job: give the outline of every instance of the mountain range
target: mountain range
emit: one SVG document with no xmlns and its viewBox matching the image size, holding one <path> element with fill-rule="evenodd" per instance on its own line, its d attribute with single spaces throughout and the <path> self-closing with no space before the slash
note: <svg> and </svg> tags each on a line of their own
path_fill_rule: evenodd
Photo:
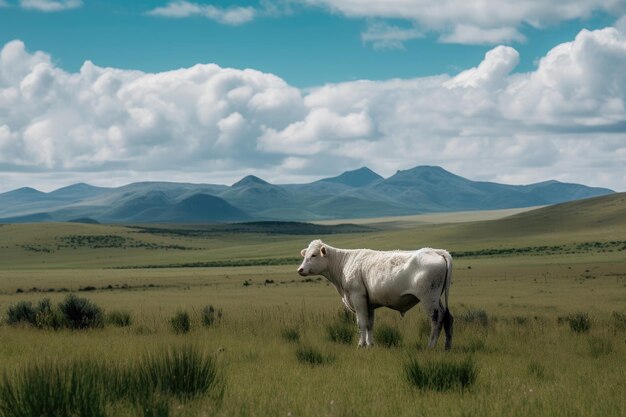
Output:
<svg viewBox="0 0 626 417">
<path fill-rule="evenodd" d="M 81 183 L 68 186 L 47 193 L 26 187 L 0 194 L 0 223 L 12 223 L 52 221 L 76 221 L 110 223 L 192 223 L 264 220 L 294 220 L 305 221 L 405 215 L 430 212 L 503 209 L 553 204 L 614 193 L 611 189 L 550 181 L 527 185 L 513 185 L 473 181 L 454 174 L 436 166 L 420 166 L 400 171 L 387 179 L 365 167 L 306 184 L 272 184 L 251 174 L 230 186 L 222 185 L 161 182 L 140 182 L 114 188 L 97 187 Z"/>
</svg>

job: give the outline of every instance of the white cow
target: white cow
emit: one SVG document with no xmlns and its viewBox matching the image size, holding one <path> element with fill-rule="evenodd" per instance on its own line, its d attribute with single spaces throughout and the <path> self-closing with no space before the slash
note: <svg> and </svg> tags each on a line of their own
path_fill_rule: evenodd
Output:
<svg viewBox="0 0 626 417">
<path fill-rule="evenodd" d="M 376 308 L 387 307 L 399 311 L 402 315 L 420 301 L 431 322 L 431 333 L 428 347 L 434 349 L 443 325 L 446 336 L 445 349 L 451 349 L 453 318 L 448 309 L 448 295 L 452 277 L 452 257 L 446 250 L 426 248 L 415 251 L 377 251 L 366 249 L 351 250 L 335 248 L 324 243 L 320 240 L 314 240 L 300 254 L 305 258 L 297 271 L 301 276 L 314 275 L 323 275 L 334 285 L 347 308 L 356 313 L 360 334 L 359 347 L 374 345 L 373 336 L 374 312 Z M 442 304 L 440 297 L 444 295 Z"/>
</svg>

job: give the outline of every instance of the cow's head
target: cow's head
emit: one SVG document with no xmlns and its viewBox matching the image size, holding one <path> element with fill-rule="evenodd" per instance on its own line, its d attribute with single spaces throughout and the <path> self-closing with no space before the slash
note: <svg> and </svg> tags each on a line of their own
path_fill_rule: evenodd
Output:
<svg viewBox="0 0 626 417">
<path fill-rule="evenodd" d="M 305 258 L 297 271 L 301 276 L 318 275 L 327 269 L 328 266 L 327 249 L 321 240 L 313 240 L 309 246 L 301 251 L 301 255 Z"/>
</svg>

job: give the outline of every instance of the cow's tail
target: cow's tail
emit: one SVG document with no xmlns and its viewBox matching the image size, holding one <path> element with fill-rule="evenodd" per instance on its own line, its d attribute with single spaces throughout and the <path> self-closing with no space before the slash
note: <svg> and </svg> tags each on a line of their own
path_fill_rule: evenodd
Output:
<svg viewBox="0 0 626 417">
<path fill-rule="evenodd" d="M 436 252 L 443 257 L 446 263 L 446 275 L 444 283 L 442 290 L 443 300 L 444 313 L 447 313 L 449 310 L 448 305 L 449 291 L 452 280 L 452 257 L 448 251 L 441 249 L 437 249 Z"/>
</svg>

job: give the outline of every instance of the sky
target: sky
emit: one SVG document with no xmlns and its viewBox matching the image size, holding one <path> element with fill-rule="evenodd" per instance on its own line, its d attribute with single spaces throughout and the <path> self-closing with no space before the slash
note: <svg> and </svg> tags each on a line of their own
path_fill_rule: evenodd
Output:
<svg viewBox="0 0 626 417">
<path fill-rule="evenodd" d="M 231 184 L 250 173 L 274 183 L 307 182 L 365 166 L 386 177 L 418 165 L 436 165 L 473 180 L 521 184 L 557 180 L 626 191 L 626 2 L 622 0 L 490 0 L 284 0 L 198 1 L 0 0 L 0 193 L 26 186 L 48 191 L 81 181 L 100 186 L 117 186 L 144 180 Z"/>
</svg>

